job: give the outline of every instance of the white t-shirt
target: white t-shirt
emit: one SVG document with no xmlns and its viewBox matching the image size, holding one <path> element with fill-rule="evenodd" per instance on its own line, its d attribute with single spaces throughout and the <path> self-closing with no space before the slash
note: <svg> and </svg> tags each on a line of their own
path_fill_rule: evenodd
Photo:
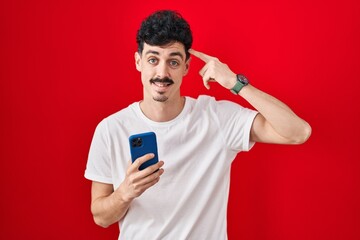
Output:
<svg viewBox="0 0 360 240">
<path fill-rule="evenodd" d="M 130 160 L 130 151 L 128 139 L 129 135 L 152 131 L 156 133 L 157 137 L 159 159 L 164 161 L 164 173 L 157 184 L 147 190 L 139 197 L 133 200 L 125 217 L 119 224 L 120 230 L 119 239 L 167 239 L 172 240 L 177 239 L 216 240 L 227 239 L 227 210 L 230 176 L 230 166 L 239 151 L 247 151 L 254 145 L 249 140 L 250 131 L 253 120 L 257 112 L 228 101 L 217 101 L 213 98 L 208 96 L 199 96 L 198 100 L 186 96 L 185 105 L 181 113 L 173 120 L 166 122 L 155 122 L 147 118 L 142 112 L 137 102 L 101 121 L 97 127 L 91 144 L 85 176 L 89 180 L 112 184 L 115 190 L 124 179 L 128 161 Z"/>
</svg>

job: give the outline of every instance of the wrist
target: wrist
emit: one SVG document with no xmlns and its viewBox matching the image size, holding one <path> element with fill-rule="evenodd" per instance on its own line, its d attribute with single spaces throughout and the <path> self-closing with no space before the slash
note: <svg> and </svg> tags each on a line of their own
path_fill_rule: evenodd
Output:
<svg viewBox="0 0 360 240">
<path fill-rule="evenodd" d="M 124 204 L 128 203 L 128 204 L 133 200 L 129 194 L 127 194 L 127 192 L 122 189 L 122 184 L 120 184 L 120 185 L 113 193 L 113 199 L 118 202 L 124 203 Z"/>
<path fill-rule="evenodd" d="M 249 80 L 243 75 L 241 74 L 237 74 L 236 77 L 236 81 L 232 88 L 230 90 L 233 94 L 238 95 L 239 95 L 240 91 L 246 86 L 249 84 Z"/>
<path fill-rule="evenodd" d="M 252 86 L 250 83 L 248 84 L 242 88 L 240 92 L 238 94 L 239 96 L 244 97 L 248 94 Z"/>
<path fill-rule="evenodd" d="M 225 87 L 229 90 L 230 90 L 235 86 L 237 81 L 237 77 L 236 74 L 232 74 L 234 75 L 231 77 L 229 82 L 227 86 Z"/>
</svg>

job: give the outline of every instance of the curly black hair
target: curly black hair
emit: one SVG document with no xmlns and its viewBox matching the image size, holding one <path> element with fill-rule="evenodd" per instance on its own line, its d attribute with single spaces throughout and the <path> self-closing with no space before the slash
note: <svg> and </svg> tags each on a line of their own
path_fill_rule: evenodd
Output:
<svg viewBox="0 0 360 240">
<path fill-rule="evenodd" d="M 174 11 L 170 10 L 162 10 L 154 13 L 147 17 L 142 23 L 140 28 L 137 33 L 137 37 L 138 51 L 141 55 L 144 47 L 144 43 L 154 46 L 163 46 L 170 43 L 175 42 L 179 42 L 183 44 L 185 48 L 186 56 L 186 60 L 191 56 L 187 51 L 191 48 L 192 42 L 192 33 L 189 25 L 185 19 L 178 13 Z"/>
</svg>

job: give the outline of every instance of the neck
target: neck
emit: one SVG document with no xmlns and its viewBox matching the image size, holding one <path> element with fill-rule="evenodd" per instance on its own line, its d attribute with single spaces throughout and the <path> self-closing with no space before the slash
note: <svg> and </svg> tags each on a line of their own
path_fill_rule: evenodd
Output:
<svg viewBox="0 0 360 240">
<path fill-rule="evenodd" d="M 163 102 L 158 102 L 152 99 L 146 99 L 146 98 L 142 101 L 140 103 L 140 107 L 145 116 L 151 120 L 157 122 L 164 122 L 169 121 L 175 118 L 180 114 L 183 109 L 185 102 L 185 97 L 183 97 L 179 96 L 179 98 L 175 100 Z"/>
</svg>

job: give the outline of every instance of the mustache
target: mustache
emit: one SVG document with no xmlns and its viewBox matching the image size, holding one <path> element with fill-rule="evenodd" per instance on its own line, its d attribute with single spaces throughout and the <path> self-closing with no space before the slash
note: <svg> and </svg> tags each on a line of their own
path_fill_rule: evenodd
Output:
<svg viewBox="0 0 360 240">
<path fill-rule="evenodd" d="M 163 78 L 156 78 L 150 79 L 150 82 L 153 83 L 157 82 L 160 83 L 164 83 L 173 84 L 174 82 L 171 78 L 165 77 Z"/>
</svg>

